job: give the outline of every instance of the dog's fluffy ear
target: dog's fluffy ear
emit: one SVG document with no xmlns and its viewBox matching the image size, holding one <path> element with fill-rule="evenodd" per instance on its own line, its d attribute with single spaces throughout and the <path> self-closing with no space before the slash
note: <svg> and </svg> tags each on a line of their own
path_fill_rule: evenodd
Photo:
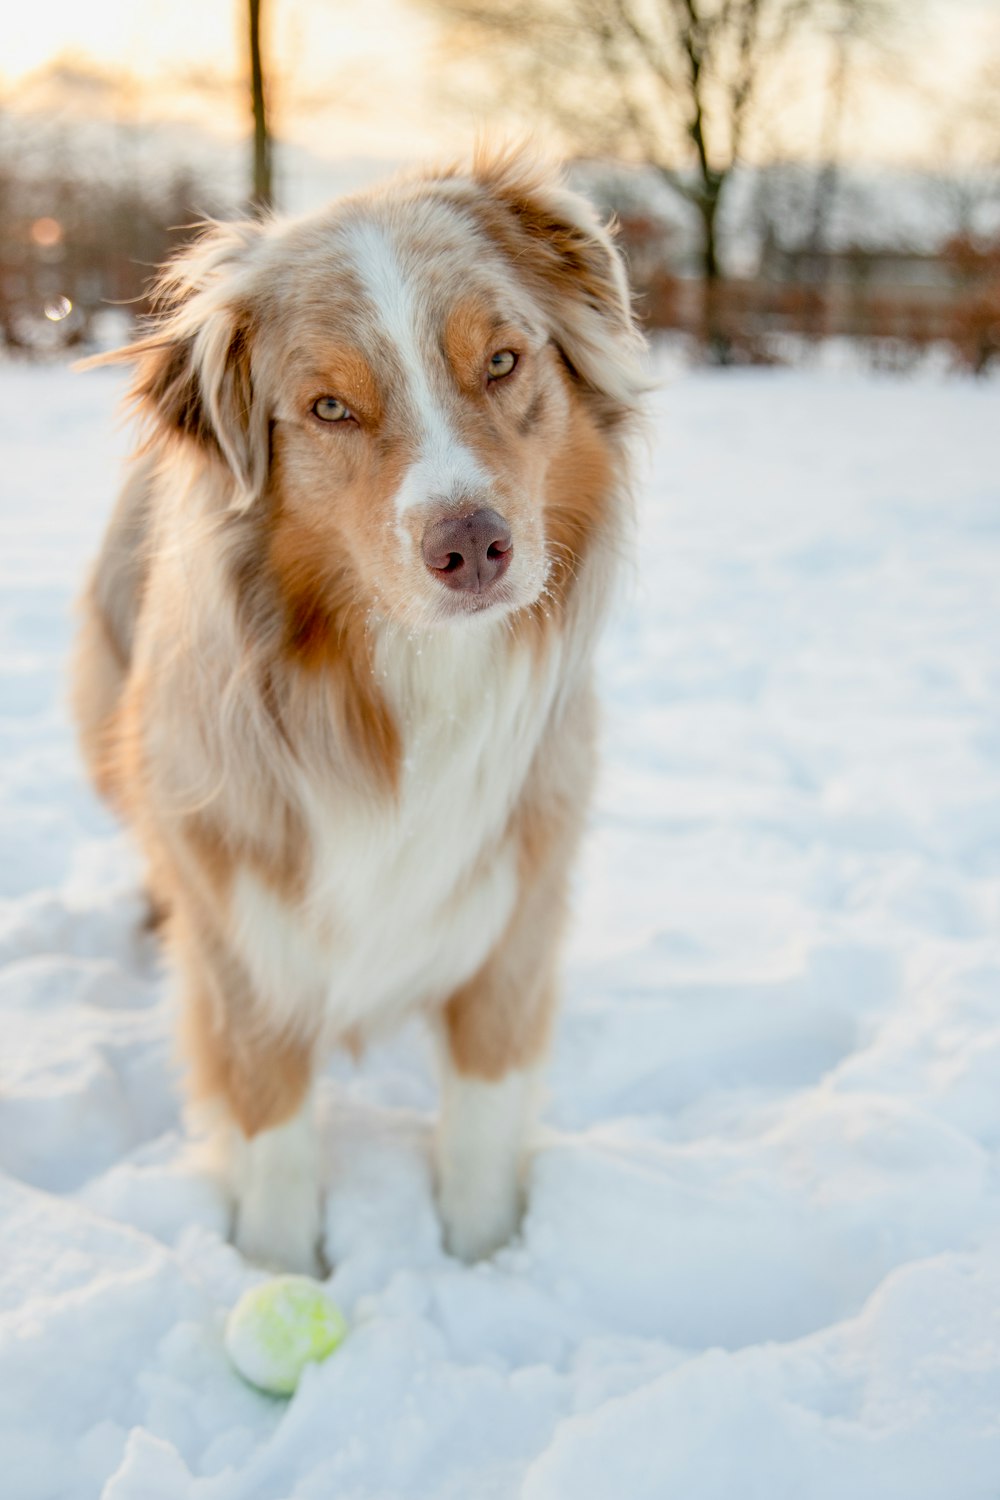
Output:
<svg viewBox="0 0 1000 1500">
<path fill-rule="evenodd" d="M 128 346 L 80 363 L 82 369 L 110 363 L 134 363 L 136 368 L 128 399 L 161 432 L 185 437 L 224 460 L 240 487 L 235 506 L 243 509 L 261 494 L 266 484 L 270 454 L 270 418 L 259 393 L 254 390 L 253 351 L 256 317 L 253 289 L 253 253 L 264 232 L 261 224 L 249 221 L 212 225 L 166 267 L 154 292 L 154 312 L 145 336 Z"/>
<path fill-rule="evenodd" d="M 486 196 L 485 227 L 535 293 L 547 313 L 552 334 L 571 372 L 613 417 L 630 414 L 648 383 L 639 365 L 645 343 L 635 326 L 624 265 L 609 231 L 586 199 L 565 187 L 553 171 L 522 148 L 501 153 L 479 150 L 474 160 L 472 178 Z"/>
</svg>

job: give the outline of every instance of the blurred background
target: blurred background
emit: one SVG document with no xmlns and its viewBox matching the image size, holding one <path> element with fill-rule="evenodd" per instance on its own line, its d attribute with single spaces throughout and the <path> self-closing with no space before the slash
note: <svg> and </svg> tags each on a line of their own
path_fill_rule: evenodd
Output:
<svg viewBox="0 0 1000 1500">
<path fill-rule="evenodd" d="M 931 359 L 981 374 L 1000 363 L 1000 0 L 369 0 L 348 10 L 330 0 L 93 0 L 85 6 L 57 2 L 10 16 L 0 65 L 0 346 L 26 360 L 116 342 L 143 311 L 153 270 L 206 215 L 305 210 L 413 160 L 462 156 L 478 132 L 504 139 L 529 135 L 570 162 L 573 179 L 619 221 L 642 318 L 694 359 L 720 364 L 802 362 L 844 340 L 868 363 L 902 370 Z"/>
</svg>

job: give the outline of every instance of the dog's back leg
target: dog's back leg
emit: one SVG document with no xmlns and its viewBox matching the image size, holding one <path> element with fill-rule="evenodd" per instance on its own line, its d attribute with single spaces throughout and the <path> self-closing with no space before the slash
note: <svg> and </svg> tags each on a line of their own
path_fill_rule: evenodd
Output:
<svg viewBox="0 0 1000 1500">
<path fill-rule="evenodd" d="M 139 618 L 151 548 L 152 517 L 155 497 L 151 459 L 143 459 L 133 466 L 110 518 L 95 567 L 78 607 L 79 621 L 71 669 L 71 708 L 84 761 L 97 793 L 121 816 L 127 816 L 124 735 L 126 731 L 123 705 L 130 676 L 134 638 Z M 147 872 L 148 927 L 159 928 L 168 911 L 151 870 Z"/>
<path fill-rule="evenodd" d="M 152 462 L 147 458 L 135 464 L 122 490 L 107 527 L 99 556 L 80 606 L 80 622 L 72 667 L 72 708 L 83 755 L 96 789 L 114 807 L 121 809 L 121 790 L 117 768 L 118 711 L 130 670 L 133 640 L 141 606 L 151 541 L 153 498 Z"/>
<path fill-rule="evenodd" d="M 121 810 L 121 786 L 116 764 L 118 734 L 117 713 L 127 679 L 128 663 L 122 656 L 110 632 L 91 583 L 82 601 L 72 674 L 72 711 L 84 760 L 96 790 L 111 807 Z"/>
</svg>

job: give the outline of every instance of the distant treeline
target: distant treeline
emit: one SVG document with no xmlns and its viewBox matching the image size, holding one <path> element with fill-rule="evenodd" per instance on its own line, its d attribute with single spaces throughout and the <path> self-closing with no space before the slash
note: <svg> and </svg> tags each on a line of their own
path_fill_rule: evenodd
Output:
<svg viewBox="0 0 1000 1500">
<path fill-rule="evenodd" d="M 784 363 L 804 338 L 811 341 L 835 337 L 857 340 L 872 362 L 902 369 L 916 363 L 930 348 L 946 349 L 954 364 L 980 375 L 1000 364 L 1000 236 L 986 241 L 969 234 L 956 234 L 935 253 L 849 245 L 836 251 L 767 249 L 753 275 L 721 278 L 714 286 L 678 273 L 667 252 L 651 253 L 649 220 L 633 211 L 619 215 L 619 236 L 631 266 L 639 312 L 648 327 L 682 333 L 694 347 L 703 344 L 709 322 L 725 352 L 725 363 L 760 364 Z M 712 297 L 711 317 L 706 312 L 706 297 Z"/>
<path fill-rule="evenodd" d="M 807 230 L 785 207 L 779 220 L 758 227 L 752 266 L 710 284 L 694 273 L 676 228 L 643 200 L 639 175 L 604 166 L 597 198 L 606 212 L 615 212 L 636 291 L 638 312 L 649 328 L 676 331 L 696 353 L 699 348 L 733 363 L 774 363 L 788 359 L 803 341 L 835 336 L 857 339 L 875 361 L 906 367 L 931 346 L 947 348 L 955 363 L 980 373 L 1000 362 L 1000 238 L 960 232 L 936 251 L 839 243 L 835 250 L 817 249 Z M 80 175 L 69 158 L 39 152 L 33 157 L 0 153 L 0 346 L 26 357 L 91 346 L 127 333 L 127 323 L 149 311 L 148 294 L 157 267 L 183 244 L 205 217 L 234 211 L 193 173 Z M 114 311 L 118 327 L 105 327 Z"/>
<path fill-rule="evenodd" d="M 195 232 L 196 222 L 221 208 L 217 197 L 193 175 L 183 171 L 144 180 L 80 176 L 69 162 L 33 160 L 26 163 L 0 156 L 0 344 L 25 354 L 39 354 L 62 348 L 87 346 L 99 338 L 99 321 L 117 309 L 123 322 L 148 312 L 148 291 L 157 267 Z"/>
</svg>

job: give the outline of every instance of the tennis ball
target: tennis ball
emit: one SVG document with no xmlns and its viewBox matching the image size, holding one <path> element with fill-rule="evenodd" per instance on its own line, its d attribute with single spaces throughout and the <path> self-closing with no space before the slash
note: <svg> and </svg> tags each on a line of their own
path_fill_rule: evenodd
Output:
<svg viewBox="0 0 1000 1500">
<path fill-rule="evenodd" d="M 289 1395 L 294 1392 L 306 1363 L 322 1361 L 342 1343 L 348 1330 L 342 1313 L 320 1284 L 306 1276 L 284 1275 L 251 1287 L 239 1300 L 228 1316 L 225 1332 L 225 1348 L 235 1368 L 247 1381 L 270 1394 Z"/>
</svg>

